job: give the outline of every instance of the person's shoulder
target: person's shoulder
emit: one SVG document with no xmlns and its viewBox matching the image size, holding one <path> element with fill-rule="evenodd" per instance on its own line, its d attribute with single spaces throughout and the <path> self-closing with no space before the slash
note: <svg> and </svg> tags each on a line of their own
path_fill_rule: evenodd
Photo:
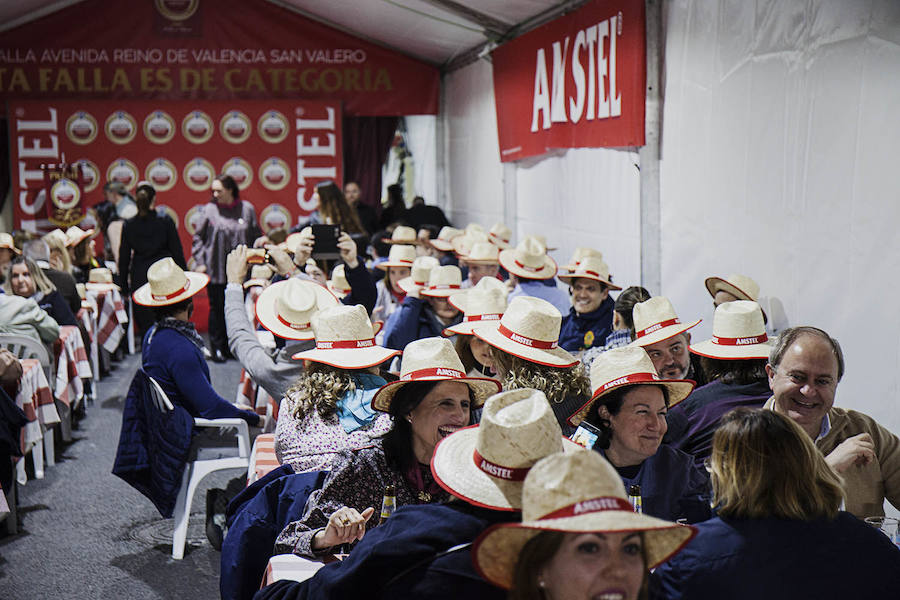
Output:
<svg viewBox="0 0 900 600">
<path fill-rule="evenodd" d="M 694 465 L 694 457 L 683 451 L 663 443 L 658 449 L 654 457 L 658 463 L 686 468 L 692 468 Z"/>
<path fill-rule="evenodd" d="M 881 427 L 874 418 L 864 413 L 855 410 L 832 406 L 828 414 L 832 429 L 844 428 L 852 431 L 860 429 L 866 431 Z"/>
</svg>

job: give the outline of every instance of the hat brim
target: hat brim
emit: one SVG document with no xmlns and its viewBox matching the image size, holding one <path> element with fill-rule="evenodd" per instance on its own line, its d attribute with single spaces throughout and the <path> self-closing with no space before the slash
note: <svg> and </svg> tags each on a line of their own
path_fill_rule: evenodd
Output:
<svg viewBox="0 0 900 600">
<path fill-rule="evenodd" d="M 388 271 L 386 270 L 391 267 L 404 268 L 412 268 L 413 262 L 392 262 L 388 260 L 378 264 L 374 266 L 383 271 Z"/>
<path fill-rule="evenodd" d="M 433 239 L 429 241 L 431 246 L 437 250 L 444 252 L 449 252 L 453 251 L 453 247 L 450 241 L 443 240 L 437 239 Z"/>
<path fill-rule="evenodd" d="M 474 395 L 472 408 L 480 408 L 489 397 L 501 391 L 501 383 L 495 379 L 465 377 L 457 378 L 438 376 L 431 376 L 410 380 L 399 380 L 387 383 L 378 390 L 372 398 L 371 406 L 374 410 L 389 412 L 391 402 L 394 396 L 402 386 L 410 383 L 428 381 L 445 381 L 465 383 L 472 391 Z"/>
<path fill-rule="evenodd" d="M 419 295 L 429 297 L 438 297 L 447 298 L 460 292 L 460 288 L 451 289 L 439 289 L 429 290 L 427 286 L 420 289 Z"/>
<path fill-rule="evenodd" d="M 460 262 L 470 265 L 480 266 L 499 265 L 499 259 L 475 259 L 463 256 L 460 258 Z"/>
<path fill-rule="evenodd" d="M 473 505 L 495 510 L 512 511 L 521 509 L 523 481 L 510 481 L 492 477 L 478 468 L 473 458 L 478 436 L 478 425 L 473 425 L 458 431 L 439 441 L 434 451 L 431 462 L 431 469 L 436 481 L 443 489 Z M 581 446 L 561 436 L 561 451 L 569 453 L 584 450 Z"/>
<path fill-rule="evenodd" d="M 731 283 L 719 277 L 708 277 L 705 281 L 705 285 L 710 295 L 715 298 L 717 291 L 724 291 L 734 296 L 739 300 L 758 301 L 754 298 L 753 298 L 747 293 Z"/>
<path fill-rule="evenodd" d="M 698 355 L 716 359 L 732 360 L 747 359 L 768 359 L 771 351 L 774 346 L 772 343 L 753 344 L 740 346 L 730 346 L 715 344 L 710 340 L 706 340 L 690 346 L 690 352 Z"/>
<path fill-rule="evenodd" d="M 105 291 L 112 290 L 121 291 L 120 286 L 114 283 L 108 282 L 89 282 L 85 284 L 85 290 Z"/>
<path fill-rule="evenodd" d="M 311 325 L 304 329 L 294 329 L 278 320 L 277 301 L 289 280 L 284 280 L 268 286 L 256 300 L 256 315 L 261 325 L 276 336 L 292 340 L 310 340 L 315 338 Z M 323 309 L 338 305 L 340 302 L 328 289 L 320 284 L 306 280 L 316 295 L 316 310 L 313 314 Z"/>
<path fill-rule="evenodd" d="M 210 279 L 208 275 L 191 271 L 185 271 L 184 273 L 188 280 L 188 289 L 176 296 L 162 301 L 153 299 L 149 283 L 143 285 L 134 292 L 132 296 L 135 302 L 142 306 L 165 306 L 175 304 L 185 300 L 195 295 L 204 289 L 209 283 Z M 86 288 L 91 284 L 85 284 Z"/>
<path fill-rule="evenodd" d="M 246 289 L 255 286 L 264 286 L 271 281 L 267 279 L 256 278 L 254 279 L 250 279 L 243 283 L 243 288 Z"/>
<path fill-rule="evenodd" d="M 84 231 L 79 237 L 72 240 L 67 240 L 66 247 L 75 247 L 83 241 L 92 237 L 95 230 L 91 228 L 90 230 Z"/>
<path fill-rule="evenodd" d="M 351 293 L 352 289 L 349 288 L 345 289 L 336 288 L 332 280 L 327 280 L 327 287 L 330 292 L 338 298 L 342 299 Z"/>
<path fill-rule="evenodd" d="M 425 286 L 417 284 L 413 282 L 412 277 L 407 277 L 399 280 L 397 284 L 404 292 L 408 294 L 414 290 L 422 290 Z"/>
<path fill-rule="evenodd" d="M 474 335 L 473 331 L 476 328 L 498 328 L 500 323 L 499 319 L 491 321 L 477 321 L 463 322 L 446 328 L 442 330 L 442 336 L 449 337 L 453 335 Z"/>
<path fill-rule="evenodd" d="M 557 274 L 558 270 L 556 262 L 548 255 L 544 255 L 542 267 L 536 271 L 530 271 L 516 265 L 515 254 L 515 249 L 506 249 L 499 252 L 499 263 L 506 271 L 516 276 L 528 279 L 549 279 L 553 277 Z"/>
<path fill-rule="evenodd" d="M 488 234 L 488 241 L 497 247 L 502 250 L 508 249 L 512 247 L 511 243 L 503 240 L 489 233 Z"/>
<path fill-rule="evenodd" d="M 405 240 L 401 240 L 383 239 L 384 243 L 391 245 L 407 245 L 416 246 L 422 244 L 421 240 L 417 239 L 411 241 Z"/>
<path fill-rule="evenodd" d="M 567 368 L 579 363 L 578 359 L 560 347 L 548 350 L 529 347 L 514 341 L 500 334 L 498 327 L 475 327 L 472 334 L 492 346 L 525 360 L 547 366 Z"/>
<path fill-rule="evenodd" d="M 572 426 L 576 427 L 584 420 L 594 403 L 599 401 L 602 402 L 602 398 L 614 390 L 624 387 L 643 385 L 656 385 L 667 388 L 668 394 L 668 403 L 667 408 L 671 409 L 680 403 L 690 395 L 696 384 L 693 380 L 667 380 L 661 379 L 659 380 L 635 382 L 622 385 L 610 387 L 598 393 L 594 393 L 590 400 L 568 418 L 567 422 Z"/>
<path fill-rule="evenodd" d="M 379 346 L 370 346 L 365 348 L 343 349 L 320 349 L 316 348 L 294 354 L 292 358 L 296 360 L 306 360 L 324 364 L 338 368 L 351 369 L 361 369 L 373 367 L 401 354 L 400 350 L 393 350 Z"/>
<path fill-rule="evenodd" d="M 601 278 L 601 277 L 588 274 L 580 274 L 576 271 L 563 275 L 558 275 L 558 279 L 559 279 L 568 285 L 573 285 L 576 279 L 590 279 L 605 284 L 610 290 L 615 291 L 621 290 L 622 288 L 614 284 L 610 280 Z"/>
<path fill-rule="evenodd" d="M 635 512 L 621 510 L 589 513 L 571 517 L 519 523 L 507 523 L 495 525 L 489 528 L 476 539 L 471 552 L 475 568 L 483 578 L 495 585 L 508 589 L 512 587 L 514 570 L 522 549 L 529 540 L 545 531 L 572 533 L 584 532 L 619 533 L 642 532 L 644 551 L 647 558 L 647 568 L 652 569 L 676 554 L 698 533 L 694 527 L 675 523 Z"/>
<path fill-rule="evenodd" d="M 635 346 L 646 347 L 665 340 L 685 332 L 699 324 L 703 319 L 699 319 L 690 324 L 680 324 L 664 327 L 649 334 L 635 339 L 630 345 Z"/>
<path fill-rule="evenodd" d="M 5 249 L 9 250 L 15 254 L 16 255 L 21 255 L 21 251 L 14 246 L 12 245 L 0 244 L 0 249 Z"/>
</svg>

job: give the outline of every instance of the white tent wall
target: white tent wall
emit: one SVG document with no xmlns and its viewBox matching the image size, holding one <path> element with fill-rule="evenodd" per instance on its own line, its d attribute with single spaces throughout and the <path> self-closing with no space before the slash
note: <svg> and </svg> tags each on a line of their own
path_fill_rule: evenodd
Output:
<svg viewBox="0 0 900 600">
<path fill-rule="evenodd" d="M 428 204 L 438 204 L 436 137 L 436 131 L 437 117 L 432 115 L 405 116 L 407 131 L 408 149 L 412 155 L 414 163 L 414 171 L 413 175 L 415 194 L 423 197 Z M 407 199 L 410 203 L 412 198 Z"/>
<path fill-rule="evenodd" d="M 667 6 L 665 103 L 661 174 L 662 285 L 683 318 L 703 317 L 706 321 L 694 331 L 695 340 L 711 334 L 712 305 L 702 283 L 707 275 L 747 274 L 759 282 L 772 327 L 811 324 L 827 330 L 841 342 L 846 356 L 847 372 L 839 387 L 835 404 L 868 413 L 894 432 L 900 432 L 900 412 L 897 407 L 900 362 L 900 325 L 895 298 L 900 297 L 900 202 L 896 202 L 900 179 L 896 158 L 900 152 L 900 45 L 900 4 L 893 0 L 809 1 L 672 0 Z"/>
</svg>

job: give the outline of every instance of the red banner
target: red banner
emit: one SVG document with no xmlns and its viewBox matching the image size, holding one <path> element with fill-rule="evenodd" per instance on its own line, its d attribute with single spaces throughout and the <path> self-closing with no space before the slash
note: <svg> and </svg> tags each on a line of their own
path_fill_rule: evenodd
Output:
<svg viewBox="0 0 900 600">
<path fill-rule="evenodd" d="M 507 162 L 545 153 L 554 148 L 601 147 L 631 147 L 644 145 L 645 83 L 645 17 L 643 0 L 597 0 L 568 15 L 555 20 L 496 49 L 493 53 L 493 76 L 501 161 Z"/>
<path fill-rule="evenodd" d="M 439 73 L 435 67 L 349 35 L 264 0 L 132 0 L 126 1 L 86 0 L 4 33 L 0 45 L 0 100 L 25 99 L 136 99 L 159 100 L 204 99 L 214 100 L 296 98 L 340 100 L 349 116 L 434 114 L 438 113 Z"/>
<path fill-rule="evenodd" d="M 83 201 L 83 178 L 81 165 L 77 163 L 72 165 L 64 164 L 46 163 L 41 166 L 44 176 L 44 204 L 46 208 L 46 215 L 49 222 L 64 231 L 71 226 L 76 225 L 82 221 L 85 215 L 85 209 Z"/>
<path fill-rule="evenodd" d="M 42 165 L 64 161 L 81 165 L 84 196 L 81 205 L 89 207 L 103 201 L 102 184 L 107 181 L 120 180 L 132 193 L 139 181 L 148 180 L 157 189 L 156 204 L 175 220 L 188 257 L 193 229 L 194 207 L 209 200 L 211 180 L 219 173 L 232 174 L 241 189 L 241 198 L 254 203 L 262 230 L 291 225 L 315 208 L 311 199 L 317 184 L 327 180 L 342 182 L 341 111 L 337 102 L 279 100 L 275 101 L 208 102 L 115 102 L 111 101 L 15 102 L 9 103 L 15 226 L 42 232 L 56 227 L 46 219 L 47 212 Z"/>
</svg>

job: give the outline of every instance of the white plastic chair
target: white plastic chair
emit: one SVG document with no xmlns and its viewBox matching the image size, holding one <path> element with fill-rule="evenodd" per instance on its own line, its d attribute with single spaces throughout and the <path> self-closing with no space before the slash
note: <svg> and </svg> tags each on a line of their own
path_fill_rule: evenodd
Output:
<svg viewBox="0 0 900 600">
<path fill-rule="evenodd" d="M 194 418 L 194 426 L 224 429 L 236 428 L 238 457 L 231 457 L 191 461 L 186 464 L 174 512 L 175 525 L 173 532 L 172 558 L 178 560 L 183 559 L 188 524 L 193 496 L 200 481 L 210 473 L 221 470 L 234 469 L 245 469 L 249 466 L 250 442 L 247 422 L 240 418 L 210 419 Z M 174 410 L 174 406 L 157 381 L 148 375 L 156 407 L 165 412 Z"/>
</svg>

